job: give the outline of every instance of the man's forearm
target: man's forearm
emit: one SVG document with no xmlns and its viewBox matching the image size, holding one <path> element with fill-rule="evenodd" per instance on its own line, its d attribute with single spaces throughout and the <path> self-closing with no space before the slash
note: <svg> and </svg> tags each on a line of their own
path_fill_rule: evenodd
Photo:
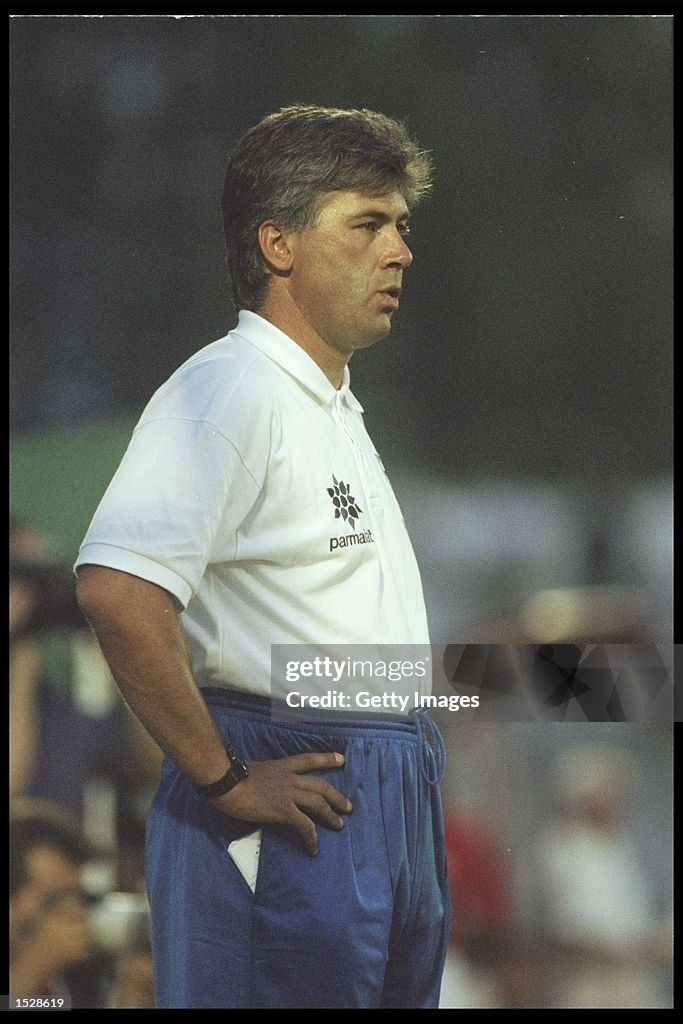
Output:
<svg viewBox="0 0 683 1024">
<path fill-rule="evenodd" d="M 122 572 L 97 566 L 81 567 L 77 589 L 80 605 L 92 625 L 122 695 L 138 718 L 175 765 L 200 786 L 221 780 L 231 765 L 223 741 L 191 674 L 185 643 L 173 598 L 166 590 Z M 305 752 L 269 761 L 249 762 L 249 776 L 212 802 L 222 812 L 246 821 L 284 825 L 297 831 L 310 855 L 317 851 L 316 821 L 335 830 L 343 827 L 342 815 L 352 810 L 346 797 L 325 780 L 308 773 L 340 769 L 345 759 L 339 752 Z"/>
<path fill-rule="evenodd" d="M 153 738 L 178 767 L 199 784 L 213 783 L 227 771 L 229 763 L 221 737 L 192 676 L 183 633 L 174 601 L 169 593 L 156 585 L 119 571 L 98 566 L 83 566 L 79 571 L 77 590 L 79 602 L 94 630 L 118 687 L 129 706 Z"/>
</svg>

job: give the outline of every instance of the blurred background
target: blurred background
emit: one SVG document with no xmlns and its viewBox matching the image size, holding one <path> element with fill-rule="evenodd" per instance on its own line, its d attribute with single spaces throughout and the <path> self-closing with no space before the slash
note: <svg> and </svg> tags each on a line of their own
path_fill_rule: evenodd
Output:
<svg viewBox="0 0 683 1024">
<path fill-rule="evenodd" d="M 142 834 L 160 758 L 122 705 L 72 600 L 68 568 L 140 413 L 155 388 L 195 350 L 227 332 L 236 323 L 225 266 L 219 198 L 227 155 L 241 134 L 264 114 L 294 101 L 375 108 L 405 121 L 436 162 L 435 193 L 413 216 L 411 243 L 415 258 L 390 338 L 352 360 L 352 383 L 404 511 L 421 567 L 434 643 L 562 641 L 672 644 L 671 307 L 672 22 L 668 16 L 147 16 L 13 17 L 10 21 L 11 103 L 11 241 L 12 791 L 15 798 L 43 798 L 71 813 L 100 852 L 99 896 L 142 893 Z M 637 1005 L 668 1005 L 671 879 L 670 725 L 536 723 L 460 725 L 447 713 L 441 717 L 451 759 L 443 790 L 452 816 L 449 847 L 456 888 L 453 946 L 444 1006 Z M 607 904 L 602 919 L 573 920 L 560 881 L 577 893 L 569 868 L 581 863 L 588 909 Z M 145 983 L 121 997 L 111 969 L 96 998 L 145 1000 Z M 576 759 L 591 766 L 590 783 L 577 781 Z M 560 983 L 569 967 L 576 972 L 573 986 Z M 567 866 L 560 851 L 577 848 Z"/>
</svg>

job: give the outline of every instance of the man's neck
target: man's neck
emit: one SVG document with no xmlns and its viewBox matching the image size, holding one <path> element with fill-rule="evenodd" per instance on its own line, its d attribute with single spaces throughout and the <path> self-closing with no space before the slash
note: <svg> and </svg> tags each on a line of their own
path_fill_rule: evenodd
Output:
<svg viewBox="0 0 683 1024">
<path fill-rule="evenodd" d="M 339 390 L 343 381 L 344 370 L 352 353 L 346 354 L 339 351 L 324 341 L 302 314 L 286 292 L 283 294 L 272 289 L 265 301 L 256 312 L 284 333 L 303 349 L 317 364 L 335 389 Z"/>
</svg>

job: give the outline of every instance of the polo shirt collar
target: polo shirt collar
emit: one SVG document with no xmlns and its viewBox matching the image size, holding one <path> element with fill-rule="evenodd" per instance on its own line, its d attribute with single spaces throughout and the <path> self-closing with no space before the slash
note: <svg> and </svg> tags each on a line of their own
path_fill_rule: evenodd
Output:
<svg viewBox="0 0 683 1024">
<path fill-rule="evenodd" d="M 337 391 L 319 366 L 305 350 L 277 327 L 253 311 L 242 309 L 239 313 L 238 325 L 233 332 L 257 348 L 265 355 L 277 364 L 322 402 L 329 405 L 336 402 L 344 401 L 353 409 L 363 413 L 363 408 L 350 390 L 350 374 L 348 366 L 344 367 L 342 385 Z"/>
</svg>

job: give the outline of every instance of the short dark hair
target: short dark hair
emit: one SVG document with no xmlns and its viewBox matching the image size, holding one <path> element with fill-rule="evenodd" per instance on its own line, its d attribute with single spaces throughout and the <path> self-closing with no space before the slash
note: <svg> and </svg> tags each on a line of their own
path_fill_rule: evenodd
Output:
<svg viewBox="0 0 683 1024">
<path fill-rule="evenodd" d="M 270 277 L 258 243 L 258 227 L 271 218 L 283 228 L 300 232 L 314 223 L 322 197 L 331 192 L 343 190 L 361 191 L 374 196 L 398 189 L 411 209 L 431 188 L 431 159 L 410 137 L 404 125 L 385 115 L 365 109 L 350 110 L 304 105 L 287 106 L 265 117 L 241 138 L 228 164 L 223 195 L 223 214 L 228 258 L 235 308 L 257 310 L 265 298 Z"/>
<path fill-rule="evenodd" d="M 103 853 L 87 840 L 77 819 L 51 802 L 32 798 L 21 798 L 10 803 L 9 835 L 10 839 L 9 857 L 10 879 L 10 898 L 29 880 L 27 865 L 28 856 L 33 849 L 39 847 L 49 847 L 57 850 L 73 864 L 81 865 Z"/>
</svg>

